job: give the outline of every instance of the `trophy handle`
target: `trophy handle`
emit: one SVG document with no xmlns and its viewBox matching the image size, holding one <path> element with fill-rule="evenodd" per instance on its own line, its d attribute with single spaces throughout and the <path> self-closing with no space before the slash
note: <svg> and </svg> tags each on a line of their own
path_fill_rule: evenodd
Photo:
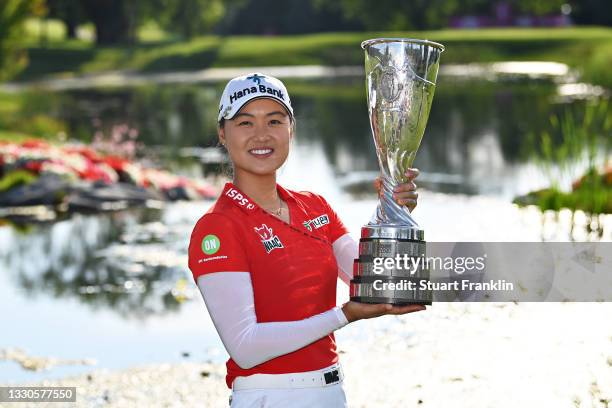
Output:
<svg viewBox="0 0 612 408">
<path fill-rule="evenodd" d="M 420 228 L 416 221 L 412 217 L 407 207 L 398 204 L 393 197 L 393 189 L 395 186 L 391 180 L 386 177 L 382 177 L 382 193 L 375 212 L 368 225 L 393 225 L 397 227 L 408 227 L 418 229 Z"/>
</svg>

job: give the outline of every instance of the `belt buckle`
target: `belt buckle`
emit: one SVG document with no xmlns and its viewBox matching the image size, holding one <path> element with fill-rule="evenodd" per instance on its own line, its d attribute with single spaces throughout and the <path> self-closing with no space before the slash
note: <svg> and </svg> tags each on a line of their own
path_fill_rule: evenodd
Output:
<svg viewBox="0 0 612 408">
<path fill-rule="evenodd" d="M 339 370 L 340 369 L 336 368 L 332 370 L 324 373 L 324 377 L 326 385 L 332 384 L 340 381 L 339 374 Z"/>
</svg>

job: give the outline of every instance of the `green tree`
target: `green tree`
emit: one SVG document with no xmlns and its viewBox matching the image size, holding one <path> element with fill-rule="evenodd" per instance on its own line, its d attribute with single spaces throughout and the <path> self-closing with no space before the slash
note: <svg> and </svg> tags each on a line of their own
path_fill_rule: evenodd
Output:
<svg viewBox="0 0 612 408">
<path fill-rule="evenodd" d="M 24 50 L 20 49 L 20 42 L 23 32 L 23 23 L 26 18 L 30 16 L 39 16 L 45 13 L 44 1 L 40 0 L 0 0 L 0 80 L 6 79 L 13 75 L 21 69 L 27 64 L 27 56 Z"/>
<path fill-rule="evenodd" d="M 96 44 L 101 45 L 109 45 L 125 43 L 133 43 L 136 39 L 136 28 L 142 17 L 142 12 L 146 7 L 148 2 L 142 1 L 102 0 L 81 0 L 80 3 L 87 18 L 93 23 L 95 28 Z"/>
<path fill-rule="evenodd" d="M 577 0 L 568 2 L 572 5 L 572 11 L 571 15 L 574 22 L 578 24 L 591 24 L 604 25 L 608 26 L 612 25 L 612 3 L 608 0 Z"/>
<path fill-rule="evenodd" d="M 530 0 L 516 0 L 510 3 L 517 8 L 515 9 L 520 12 L 538 15 L 555 14 L 559 14 L 561 11 L 561 6 L 569 2 L 566 0 L 540 0 L 536 1 Z"/>
<path fill-rule="evenodd" d="M 562 4 L 568 3 L 568 0 L 508 0 L 504 1 L 470 0 L 415 0 L 411 1 L 397 0 L 379 0 L 374 2 L 366 0 L 340 0 L 336 2 L 330 2 L 323 0 L 312 0 L 319 7 L 339 9 L 347 19 L 361 22 L 370 30 L 390 30 L 433 29 L 445 27 L 451 16 L 472 14 L 481 15 L 492 15 L 497 5 L 507 3 L 515 14 L 531 14 L 535 15 L 560 14 Z M 577 0 L 578 3 L 596 4 L 597 8 L 592 6 L 589 10 L 597 9 L 600 13 L 611 15 L 602 5 L 607 0 Z M 577 5 L 575 9 L 582 10 L 588 7 Z"/>
<path fill-rule="evenodd" d="M 218 21 L 224 16 L 225 9 L 223 0 L 153 0 L 160 3 L 162 13 L 151 13 L 161 17 L 157 21 L 161 22 L 161 26 L 168 31 L 178 34 L 185 39 L 189 39 L 197 35 L 209 33 Z"/>
<path fill-rule="evenodd" d="M 47 0 L 47 5 L 49 13 L 47 17 L 56 18 L 62 21 L 66 28 L 66 37 L 74 40 L 77 36 L 77 26 L 83 22 L 83 12 L 82 8 L 78 2 L 71 0 Z"/>
<path fill-rule="evenodd" d="M 348 19 L 362 22 L 366 29 L 374 31 L 381 30 L 404 30 L 437 28 L 444 27 L 447 23 L 449 17 L 459 9 L 459 0 L 414 0 L 409 2 L 402 0 L 379 0 L 374 2 L 367 0 L 341 0 L 334 3 L 321 0 L 315 0 L 318 7 L 339 7 L 344 16 Z"/>
<path fill-rule="evenodd" d="M 350 21 L 344 17 L 341 8 L 332 6 L 336 3 L 330 2 L 318 4 L 316 0 L 286 0 L 282 1 L 274 0 L 225 0 L 226 15 L 216 31 L 225 34 L 292 34 L 316 32 L 343 31 L 363 31 L 363 25 L 357 21 Z"/>
</svg>

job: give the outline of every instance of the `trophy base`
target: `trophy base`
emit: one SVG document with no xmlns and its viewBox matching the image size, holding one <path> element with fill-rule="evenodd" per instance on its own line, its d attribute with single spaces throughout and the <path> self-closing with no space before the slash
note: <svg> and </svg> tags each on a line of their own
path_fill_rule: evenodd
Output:
<svg viewBox="0 0 612 408">
<path fill-rule="evenodd" d="M 373 297 L 363 296 L 365 297 L 357 296 L 352 296 L 349 300 L 361 303 L 380 304 L 391 304 L 395 306 L 420 305 L 430 305 L 433 303 L 430 301 L 418 301 L 414 300 L 410 301 L 406 301 L 402 299 L 393 298 L 377 297 Z"/>
<path fill-rule="evenodd" d="M 383 303 L 397 305 L 431 305 L 433 299 L 432 292 L 426 287 L 429 280 L 429 271 L 425 264 L 425 256 L 426 244 L 424 240 L 424 233 L 422 229 L 410 226 L 376 225 L 367 225 L 362 228 L 359 246 L 359 258 L 354 261 L 353 278 L 350 283 L 350 300 L 362 303 Z"/>
</svg>

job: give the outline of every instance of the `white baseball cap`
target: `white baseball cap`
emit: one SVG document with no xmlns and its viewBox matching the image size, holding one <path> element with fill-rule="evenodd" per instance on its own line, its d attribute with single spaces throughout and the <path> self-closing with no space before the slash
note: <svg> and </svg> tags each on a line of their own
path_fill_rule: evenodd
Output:
<svg viewBox="0 0 612 408">
<path fill-rule="evenodd" d="M 230 119 L 234 117 L 246 103 L 257 98 L 269 98 L 275 100 L 285 107 L 290 116 L 293 117 L 293 111 L 288 93 L 284 84 L 277 78 L 259 73 L 251 73 L 246 75 L 241 76 L 231 79 L 227 84 L 223 92 L 220 102 L 219 108 L 218 121 L 222 119 Z"/>
</svg>

